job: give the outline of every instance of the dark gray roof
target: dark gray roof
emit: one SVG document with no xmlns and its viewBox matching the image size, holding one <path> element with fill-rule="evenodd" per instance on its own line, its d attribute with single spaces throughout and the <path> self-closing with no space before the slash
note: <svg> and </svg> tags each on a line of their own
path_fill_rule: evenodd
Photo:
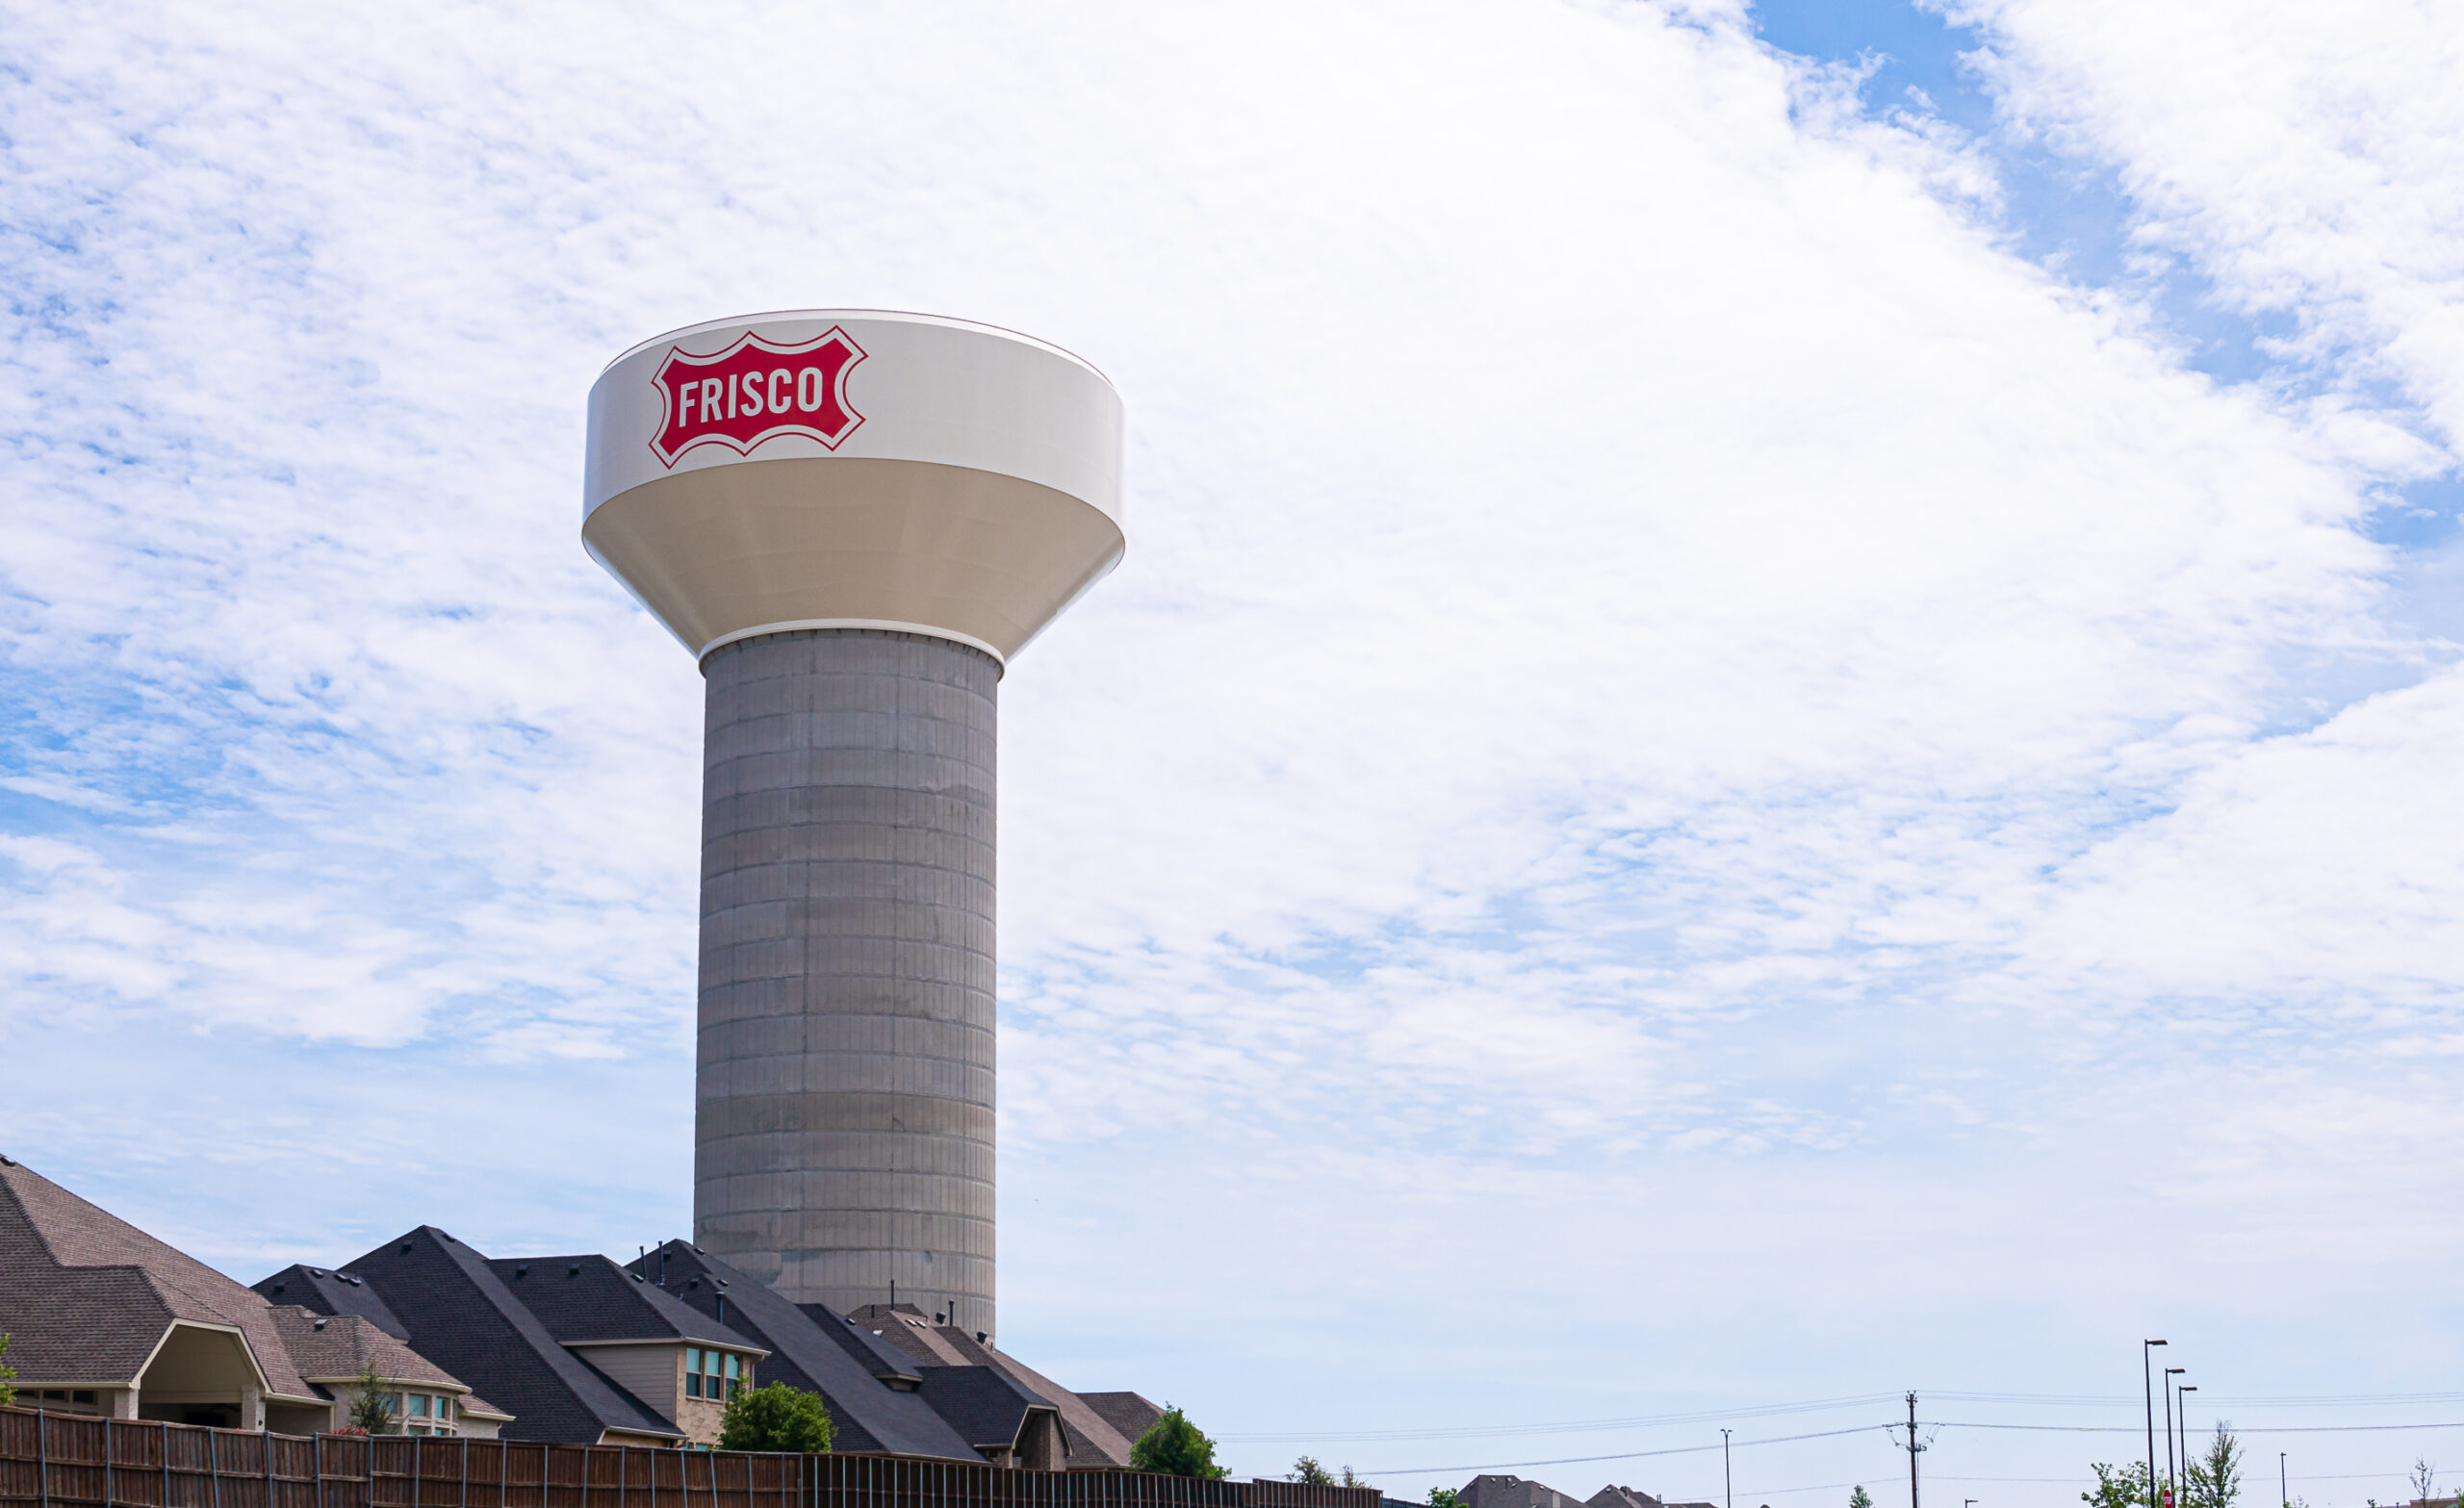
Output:
<svg viewBox="0 0 2464 1508">
<path fill-rule="evenodd" d="M 501 1430 L 505 1438 L 588 1444 L 611 1430 L 680 1439 L 681 1431 L 559 1343 L 547 1325 L 521 1301 L 485 1258 L 433 1226 L 419 1227 L 343 1266 L 362 1283 L 331 1295 L 338 1304 L 356 1304 L 372 1293 L 404 1326 L 412 1345 L 516 1418 Z"/>
<path fill-rule="evenodd" d="M 266 1301 L 236 1281 L 111 1214 L 13 1161 L 0 1159 L 0 1331 L 13 1335 L 8 1358 L 23 1384 L 52 1381 L 122 1383 L 138 1376 L 175 1319 L 239 1330 L 273 1395 L 303 1400 L 317 1397 L 291 1361 Z"/>
<path fill-rule="evenodd" d="M 1071 1466 L 1127 1466 L 1134 1437 L 1127 1437 L 1080 1396 L 1012 1357 L 952 1326 L 937 1325 L 931 1330 L 940 1344 L 970 1365 L 990 1366 L 1002 1371 L 1030 1394 L 1056 1407 Z"/>
<path fill-rule="evenodd" d="M 1482 1474 L 1472 1479 L 1461 1491 L 1467 1508 L 1574 1508 L 1577 1499 L 1536 1481 L 1510 1474 Z"/>
<path fill-rule="evenodd" d="M 331 1269 L 294 1265 L 250 1286 L 270 1303 L 298 1305 L 322 1315 L 360 1314 L 398 1339 L 407 1339 L 407 1332 L 380 1298 L 350 1275 Z"/>
<path fill-rule="evenodd" d="M 886 1382 L 901 1382 L 911 1387 L 920 1382 L 920 1364 L 903 1350 L 889 1345 L 886 1340 L 875 1336 L 871 1328 L 815 1302 L 796 1305 L 820 1329 L 851 1353 L 872 1375 Z"/>
<path fill-rule="evenodd" d="M 880 1380 L 875 1360 L 845 1343 L 829 1326 L 846 1329 L 845 1320 L 793 1303 L 717 1258 L 695 1251 L 686 1241 L 672 1241 L 631 1265 L 653 1274 L 665 1270 L 668 1295 L 680 1304 L 715 1313 L 718 1296 L 726 1296 L 729 1327 L 755 1338 L 771 1352 L 757 1374 L 762 1382 L 780 1381 L 822 1395 L 841 1432 L 834 1448 L 844 1451 L 876 1450 L 973 1461 L 981 1459 L 970 1442 L 942 1418 L 920 1393 L 896 1390 Z"/>
<path fill-rule="evenodd" d="M 896 1305 L 867 1304 L 851 1311 L 849 1316 L 876 1343 L 893 1347 L 923 1366 L 962 1366 L 983 1364 L 983 1357 L 970 1346 L 963 1350 L 952 1343 L 951 1337 L 965 1339 L 961 1332 L 935 1326 L 919 1308 L 910 1302 Z"/>
<path fill-rule="evenodd" d="M 940 1366 L 925 1367 L 919 1394 L 964 1439 L 980 1450 L 1009 1449 L 1019 1441 L 1030 1413 L 1052 1410 L 1054 1406 L 995 1367 L 988 1366 Z"/>
<path fill-rule="evenodd" d="M 1106 1392 L 1102 1393 L 1082 1393 L 1077 1395 L 1094 1412 L 1133 1444 L 1163 1416 L 1163 1408 L 1134 1392 Z"/>
<path fill-rule="evenodd" d="M 488 1260 L 487 1265 L 559 1342 L 569 1344 L 641 1340 L 674 1340 L 749 1351 L 765 1349 L 748 1337 L 683 1303 L 603 1255 Z"/>
</svg>

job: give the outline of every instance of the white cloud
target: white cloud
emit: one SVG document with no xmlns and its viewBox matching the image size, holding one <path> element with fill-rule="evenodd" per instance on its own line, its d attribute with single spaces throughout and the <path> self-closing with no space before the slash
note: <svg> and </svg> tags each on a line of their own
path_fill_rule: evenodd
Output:
<svg viewBox="0 0 2464 1508">
<path fill-rule="evenodd" d="M 2447 1175 L 2390 1153 L 2452 1132 L 2436 1079 L 2455 1036 L 2454 674 L 2412 609 L 2437 569 L 2362 531 L 2384 488 L 2425 473 L 2449 398 L 2429 345 L 2454 300 L 2434 243 L 2443 106 L 2406 99 L 2403 19 L 2336 65 L 2362 85 L 2267 86 L 2277 159 L 2360 154 L 2334 200 L 2220 154 L 2235 67 L 2188 68 L 2172 23 L 2029 6 L 1992 12 L 1997 76 L 2032 121 L 2121 163 L 2161 243 L 2251 308 L 2285 299 L 2335 388 L 2222 386 L 2187 369 L 2131 291 L 2076 289 L 2007 250 L 1983 145 L 1844 109 L 1839 79 L 1758 47 L 1737 10 L 1461 5 L 1247 8 L 373 10 L 320 31 L 279 7 L 12 17 L 0 213 L 17 313 L 0 396 L 20 480 L 0 525 L 13 738 L 0 942 L 12 1049 L 69 1063 L 21 1117 L 86 1170 L 320 1128 L 338 1226 L 375 1238 L 414 1217 L 557 1244 L 543 1211 L 604 1242 L 678 1219 L 695 874 L 699 680 L 577 548 L 580 398 L 600 361 L 648 332 L 724 311 L 833 302 L 947 310 L 1059 339 L 1116 375 L 1133 415 L 1131 556 L 1004 683 L 1005 1274 L 1012 1334 L 1173 1381 L 1205 1356 L 1212 1418 L 1258 1429 L 1311 1409 L 1508 1419 L 1650 1412 L 1615 1388 L 1807 1397 L 1964 1364 L 1982 1327 L 2012 1376 L 2074 1388 L 2101 1329 L 2187 1303 L 2110 1233 L 2196 1219 L 2179 1250 L 2224 1272 L 2195 1298 L 2217 1355 L 2265 1357 L 2248 1327 L 2306 1265 L 2377 1261 L 2285 1214 L 2314 1196 L 2375 1240 L 2451 1251 Z M 492 1180 L 374 1188 L 346 1134 L 431 1115 L 490 1149 Z M 378 1087 L 208 1115 L 173 1087 L 188 1062 Z M 166 1098 L 120 1133 L 95 1127 L 84 1073 L 123 1042 Z M 1581 1302 L 1543 1349 L 1558 1381 L 1518 1381 L 1509 1308 Z M 1322 1357 L 1324 1393 L 1284 1392 L 1242 1357 Z M 218 1250 L 239 1264 L 314 1239 L 267 1218 Z M 1942 1302 L 1914 1327 L 1871 1295 L 1913 1272 Z M 2297 16 L 2234 22 L 2243 52 L 2299 46 Z M 286 1177 L 209 1182 L 239 1210 L 283 1201 Z M 662 1123 L 662 1155 L 590 1161 Z M 2313 1296 L 2284 1321 L 2331 1328 L 2343 1299 Z"/>
<path fill-rule="evenodd" d="M 2343 390 L 2366 398 L 2377 383 L 2394 388 L 2451 447 L 2464 424 L 2464 102 L 2451 85 L 2464 65 L 2464 29 L 2445 7 L 2386 0 L 2333 7 L 2137 6 L 2111 0 L 1961 0 L 1949 10 L 1986 28 L 1992 43 L 1983 59 L 2018 118 L 2116 169 L 2142 218 L 2135 239 L 2148 250 L 2182 258 L 2211 281 L 2228 307 L 2283 320 L 2280 355 L 2324 368 Z"/>
</svg>

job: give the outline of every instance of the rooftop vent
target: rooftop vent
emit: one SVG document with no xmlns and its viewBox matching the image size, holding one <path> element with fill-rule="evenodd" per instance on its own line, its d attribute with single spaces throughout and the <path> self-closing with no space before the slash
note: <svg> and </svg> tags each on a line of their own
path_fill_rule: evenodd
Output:
<svg viewBox="0 0 2464 1508">
<path fill-rule="evenodd" d="M 578 1277 L 581 1269 L 581 1264 L 575 1263 L 568 1265 L 568 1278 Z"/>
<path fill-rule="evenodd" d="M 518 1279 L 526 1277 L 528 1270 L 528 1265 L 517 1265 L 513 1270 L 513 1276 Z"/>
</svg>

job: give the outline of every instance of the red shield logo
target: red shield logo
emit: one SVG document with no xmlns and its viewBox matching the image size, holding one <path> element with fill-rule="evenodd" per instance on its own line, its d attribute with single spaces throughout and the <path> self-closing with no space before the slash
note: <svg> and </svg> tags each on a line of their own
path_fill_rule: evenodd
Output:
<svg viewBox="0 0 2464 1508">
<path fill-rule="evenodd" d="M 805 435 L 834 449 L 864 421 L 846 401 L 846 373 L 866 355 L 839 326 L 793 345 L 776 344 L 749 331 L 723 351 L 698 356 L 673 346 L 653 379 L 665 402 L 665 418 L 650 447 L 670 468 L 683 452 L 703 444 L 724 444 L 741 454 L 781 434 Z"/>
</svg>

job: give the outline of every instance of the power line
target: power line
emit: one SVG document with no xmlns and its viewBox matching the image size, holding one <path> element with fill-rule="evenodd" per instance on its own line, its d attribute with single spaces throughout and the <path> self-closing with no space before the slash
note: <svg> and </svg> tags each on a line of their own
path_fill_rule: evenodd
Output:
<svg viewBox="0 0 2464 1508">
<path fill-rule="evenodd" d="M 1838 1398 L 1655 1416 L 1603 1419 L 1532 1424 L 1474 1426 L 1460 1429 L 1438 1428 L 1296 1434 L 1269 1433 L 1221 1435 L 1215 1438 L 1224 1443 L 1264 1443 L 1321 1444 L 1488 1438 L 1643 1428 L 1818 1412 L 1895 1400 L 1897 1393 L 1879 1393 Z"/>
<path fill-rule="evenodd" d="M 1820 1412 L 1897 1399 L 1898 1393 L 1878 1393 L 1823 1399 L 1660 1415 L 1440 1428 L 1287 1433 L 1281 1432 L 1235 1433 L 1215 1437 L 1225 1444 L 1302 1444 L 1401 1443 L 1424 1440 L 1461 1440 L 1625 1430 Z M 2357 1407 L 2426 1403 L 2464 1402 L 2464 1391 L 2387 1394 L 2220 1395 L 2206 1401 L 2212 1408 Z M 1949 1401 L 2059 1407 L 2123 1407 L 2142 1401 L 2119 1395 L 2052 1394 L 1926 1390 L 1926 1395 Z"/>
<path fill-rule="evenodd" d="M 1469 1471 L 1473 1472 L 1681 1455 L 1722 1449 L 1721 1443 L 1575 1457 L 1414 1468 L 1372 1469 L 1361 1473 L 1366 1476 L 1403 1476 Z M 2436 1421 L 2412 1423 L 2355 1425 L 2259 1426 L 2236 1430 L 2235 1434 L 2374 1432 L 2464 1428 L 2464 1421 Z M 2130 1426 L 2061 1425 L 1938 1420 L 1918 1422 L 1918 1427 L 2066 1433 L 2138 1433 Z M 1886 1433 L 1909 1426 L 1892 1422 L 1732 1443 L 1738 1446 L 1763 1445 L 1848 1436 L 1879 1430 Z M 2079 1478 L 2011 1478 L 2006 1480 L 2080 1480 Z M 1963 1480 L 2004 1480 L 1993 1478 L 1959 1478 Z M 1893 1448 L 1902 1448 L 1894 1437 Z"/>
<path fill-rule="evenodd" d="M 2464 1428 L 2464 1420 L 2411 1423 L 2235 1427 L 2233 1434 L 2363 1432 Z M 1934 1427 L 2018 1431 L 2078 1433 L 2135 1433 L 2139 1431 L 2127 1426 L 2067 1425 L 1973 1421 L 1937 1421 Z"/>
<path fill-rule="evenodd" d="M 1399 1476 L 1464 1471 L 1475 1471 L 1659 1457 L 1721 1450 L 1721 1442 L 1703 1444 L 1569 1458 L 1402 1469 L 1371 1469 L 1359 1473 L 1365 1476 Z M 1866 1433 L 1890 1426 L 1867 1425 L 1836 1430 L 1733 1443 L 1739 1446 L 1771 1444 Z"/>
</svg>

